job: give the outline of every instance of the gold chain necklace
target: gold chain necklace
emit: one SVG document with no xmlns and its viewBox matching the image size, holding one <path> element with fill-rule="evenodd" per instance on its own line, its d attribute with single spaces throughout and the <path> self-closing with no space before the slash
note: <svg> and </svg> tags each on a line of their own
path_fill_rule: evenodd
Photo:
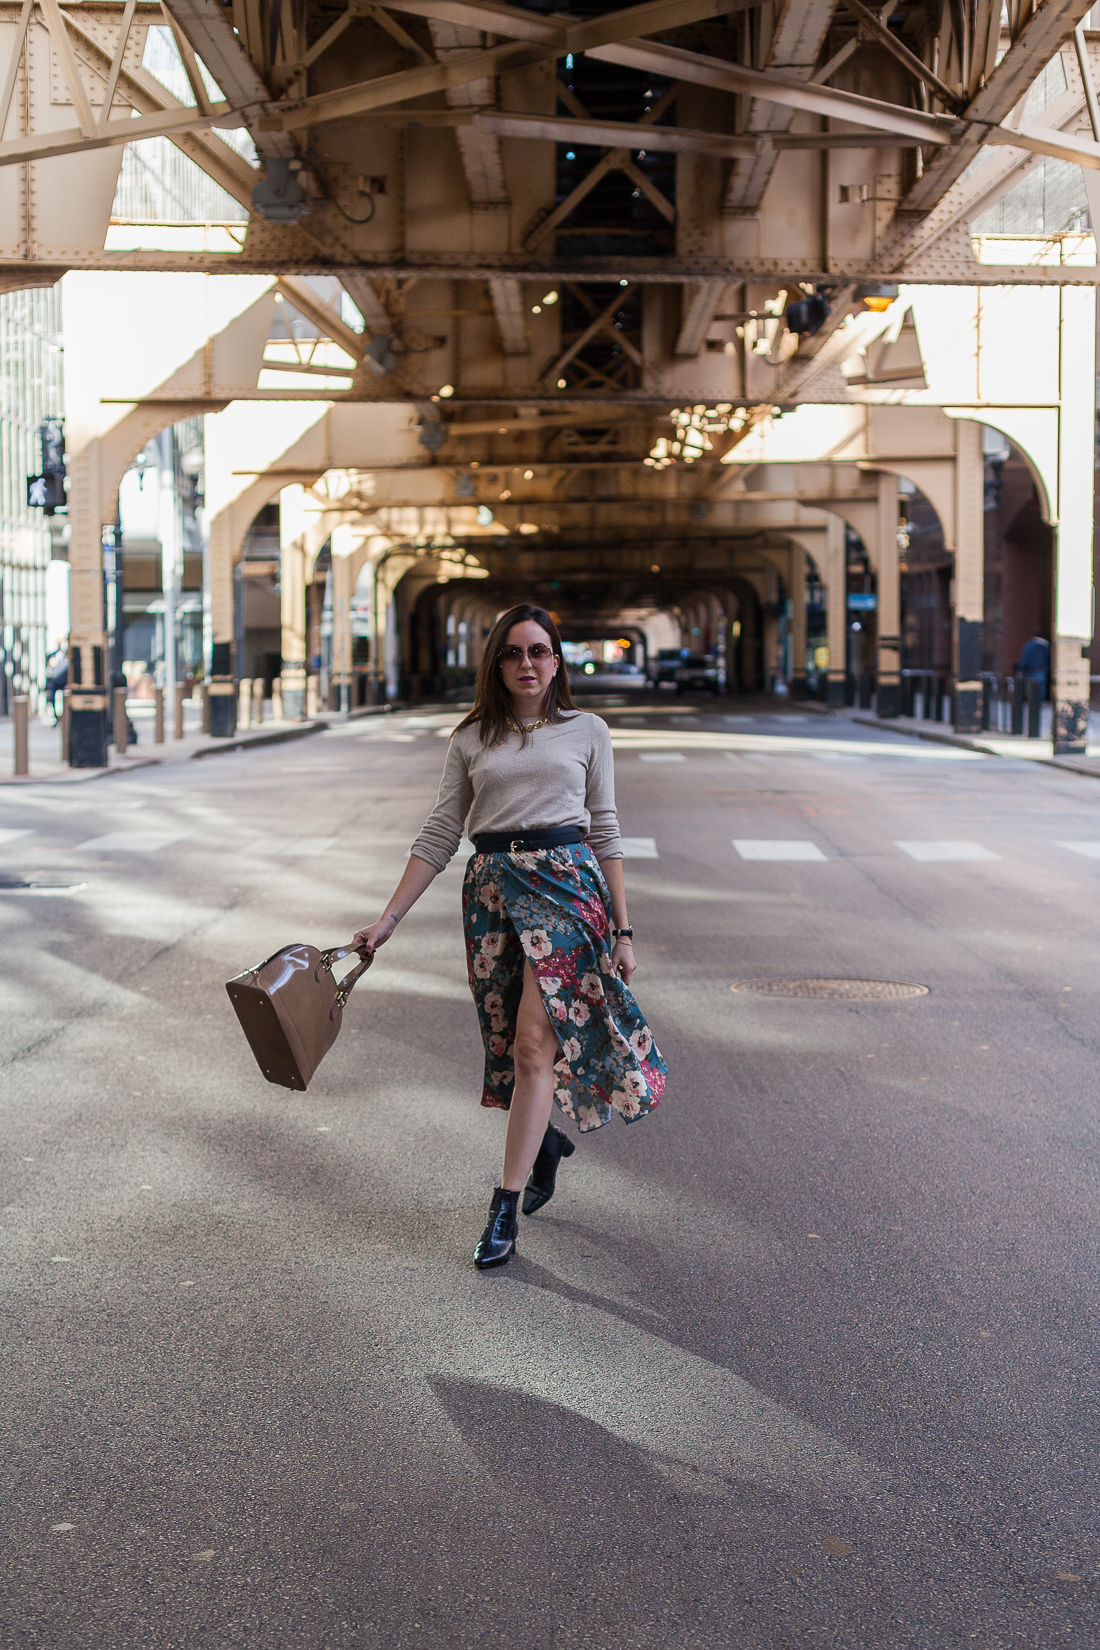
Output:
<svg viewBox="0 0 1100 1650">
<path fill-rule="evenodd" d="M 549 723 L 549 717 L 543 716 L 531 722 L 523 724 L 518 723 L 510 714 L 507 719 L 510 730 L 519 734 L 530 733 Z"/>
</svg>

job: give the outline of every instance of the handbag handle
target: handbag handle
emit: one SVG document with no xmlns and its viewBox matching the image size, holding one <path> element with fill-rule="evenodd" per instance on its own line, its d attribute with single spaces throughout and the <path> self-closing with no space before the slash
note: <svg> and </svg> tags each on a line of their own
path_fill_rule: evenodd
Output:
<svg viewBox="0 0 1100 1650">
<path fill-rule="evenodd" d="M 363 956 L 350 947 L 338 946 L 322 953 L 314 978 L 319 980 L 321 968 L 327 968 L 335 980 L 332 965 L 334 960 L 341 956 L 360 955 L 361 959 L 357 967 L 344 977 L 340 984 L 336 997 L 330 1010 L 330 1020 L 338 1009 L 342 1011 L 354 986 L 362 975 L 371 965 L 374 959 L 374 952 L 369 953 Z"/>
</svg>

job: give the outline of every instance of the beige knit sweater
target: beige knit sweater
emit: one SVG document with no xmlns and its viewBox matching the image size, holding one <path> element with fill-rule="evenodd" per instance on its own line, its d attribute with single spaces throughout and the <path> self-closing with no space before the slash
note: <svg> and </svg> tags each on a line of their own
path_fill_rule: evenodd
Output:
<svg viewBox="0 0 1100 1650">
<path fill-rule="evenodd" d="M 497 747 L 482 747 L 477 724 L 464 728 L 451 739 L 436 804 L 411 848 L 411 853 L 441 871 L 456 853 L 464 828 L 470 837 L 483 832 L 527 832 L 559 826 L 581 826 L 588 830 L 588 843 L 598 860 L 623 857 L 614 800 L 613 755 L 608 727 L 601 718 L 586 712 L 566 713 L 563 722 L 536 729 L 523 747 L 519 734 L 509 734 Z"/>
</svg>

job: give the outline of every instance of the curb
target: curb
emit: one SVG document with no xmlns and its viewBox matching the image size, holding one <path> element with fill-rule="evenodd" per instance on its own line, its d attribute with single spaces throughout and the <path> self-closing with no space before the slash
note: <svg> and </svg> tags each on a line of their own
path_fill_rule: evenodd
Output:
<svg viewBox="0 0 1100 1650">
<path fill-rule="evenodd" d="M 995 748 L 982 740 L 945 732 L 937 733 L 900 725 L 895 720 L 878 718 L 868 714 L 857 714 L 848 719 L 861 725 L 887 730 L 913 738 L 969 750 L 1003 759 L 1022 759 L 1039 766 L 1059 768 L 1082 776 L 1100 779 L 1100 762 L 1094 767 L 1084 765 L 1086 759 L 1051 754 L 1031 755 L 1025 752 L 1009 752 Z"/>
<path fill-rule="evenodd" d="M 1003 754 L 979 741 L 964 735 L 920 729 L 899 724 L 896 720 L 877 717 L 871 714 L 856 713 L 847 719 L 857 724 L 894 732 L 912 738 L 953 747 L 967 749 L 994 756 Z"/>
<path fill-rule="evenodd" d="M 219 754 L 237 752 L 251 748 L 296 740 L 328 729 L 332 725 L 327 721 L 318 720 L 308 724 L 267 734 L 261 734 L 251 737 L 229 738 L 223 743 L 202 748 L 191 753 L 189 760 L 196 760 Z"/>
</svg>

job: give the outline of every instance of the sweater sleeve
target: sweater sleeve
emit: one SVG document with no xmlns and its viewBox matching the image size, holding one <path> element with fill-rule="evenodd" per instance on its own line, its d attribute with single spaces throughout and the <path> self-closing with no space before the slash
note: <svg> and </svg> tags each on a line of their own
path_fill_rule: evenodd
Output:
<svg viewBox="0 0 1100 1650">
<path fill-rule="evenodd" d="M 593 716 L 592 746 L 587 775 L 585 804 L 590 816 L 588 843 L 598 861 L 623 857 L 614 796 L 614 762 L 609 728 L 602 718 Z"/>
<path fill-rule="evenodd" d="M 450 740 L 436 803 L 411 848 L 411 854 L 425 861 L 439 871 L 443 870 L 457 851 L 473 799 L 473 786 L 469 774 L 467 757 L 459 738 L 455 736 Z"/>
</svg>

